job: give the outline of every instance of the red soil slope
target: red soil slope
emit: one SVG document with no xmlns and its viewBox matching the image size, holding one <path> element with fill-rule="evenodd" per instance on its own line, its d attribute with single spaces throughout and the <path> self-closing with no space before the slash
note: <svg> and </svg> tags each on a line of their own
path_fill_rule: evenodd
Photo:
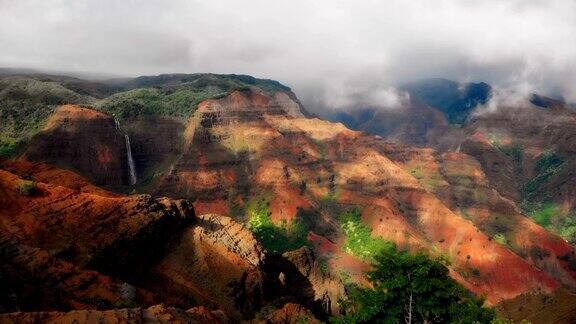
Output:
<svg viewBox="0 0 576 324">
<path fill-rule="evenodd" d="M 295 300 L 293 292 L 282 286 L 278 276 L 292 262 L 284 258 L 268 262 L 265 253 L 247 228 L 227 217 L 212 215 L 195 216 L 192 208 L 186 200 L 154 199 L 145 195 L 127 197 L 111 193 L 96 187 L 83 186 L 87 181 L 68 171 L 41 164 L 9 162 L 0 171 L 0 283 L 5 289 L 0 292 L 0 312 L 20 310 L 25 311 L 66 311 L 76 309 L 111 310 L 106 312 L 34 313 L 19 313 L 3 315 L 1 321 L 55 321 L 73 319 L 91 319 L 133 316 L 132 310 L 112 310 L 118 308 L 153 305 L 163 303 L 185 309 L 200 305 L 220 310 L 224 317 L 218 315 L 215 319 L 230 318 L 236 321 L 258 317 L 285 316 L 278 312 L 262 313 L 262 309 L 280 305 Z M 312 314 L 304 309 L 319 304 L 324 296 L 308 295 L 300 299 L 303 314 Z M 332 278 L 310 281 L 311 289 L 321 292 L 324 286 L 333 287 L 339 282 Z M 201 319 L 212 320 L 214 313 L 193 311 L 192 321 L 197 319 L 196 315 L 202 315 Z M 190 316 L 181 310 L 169 310 L 164 316 Z M 35 180 L 35 191 L 21 191 L 22 185 Z M 57 185 L 58 180 L 69 175 L 65 184 L 72 188 Z M 287 281 L 299 274 L 286 272 Z M 26 174 L 28 181 L 15 174 Z M 153 319 L 156 313 L 144 315 Z"/>
</svg>

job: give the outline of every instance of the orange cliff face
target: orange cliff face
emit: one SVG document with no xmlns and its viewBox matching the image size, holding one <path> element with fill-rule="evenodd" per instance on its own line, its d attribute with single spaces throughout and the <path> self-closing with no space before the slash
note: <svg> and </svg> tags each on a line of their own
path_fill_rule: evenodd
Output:
<svg viewBox="0 0 576 324">
<path fill-rule="evenodd" d="M 387 143 L 381 139 L 350 130 L 339 124 L 304 117 L 297 102 L 281 91 L 271 96 L 255 89 L 247 91 L 236 91 L 223 98 L 204 101 L 187 121 L 162 119 L 155 132 L 174 137 L 162 150 L 157 142 L 140 140 L 137 135 L 145 131 L 136 126 L 150 121 L 129 121 L 132 142 L 139 143 L 133 148 L 135 156 L 156 156 L 154 165 L 143 171 L 151 175 L 150 180 L 138 189 L 152 194 L 192 200 L 198 214 L 223 213 L 245 222 L 245 215 L 235 213 L 233 207 L 244 206 L 254 197 L 269 196 L 272 219 L 277 222 L 303 216 L 312 229 L 311 239 L 319 246 L 339 250 L 343 239 L 335 214 L 324 206 L 327 198 L 344 207 L 357 206 L 362 210 L 363 221 L 372 226 L 373 234 L 394 242 L 401 248 L 426 251 L 446 256 L 451 262 L 451 275 L 472 291 L 487 298 L 492 304 L 532 291 L 550 292 L 562 285 L 576 287 L 574 250 L 569 244 L 538 226 L 521 214 L 512 202 L 503 197 L 491 187 L 480 165 L 470 156 L 458 153 L 440 155 L 430 149 L 416 149 Z M 187 281 L 196 276 L 173 265 L 168 257 L 156 270 L 170 272 L 172 277 Z M 346 262 L 330 261 L 331 267 L 347 269 L 365 269 L 367 265 L 354 258 L 341 258 Z M 508 243 L 502 244 L 493 239 L 497 233 L 504 235 Z M 229 310 L 237 306 L 211 300 Z M 260 281 L 257 275 L 249 275 L 250 280 Z M 205 289 L 190 285 L 195 292 Z M 219 268 L 239 261 L 230 260 Z M 331 249 L 319 248 L 320 253 Z M 195 236 L 193 230 L 186 235 Z"/>
</svg>

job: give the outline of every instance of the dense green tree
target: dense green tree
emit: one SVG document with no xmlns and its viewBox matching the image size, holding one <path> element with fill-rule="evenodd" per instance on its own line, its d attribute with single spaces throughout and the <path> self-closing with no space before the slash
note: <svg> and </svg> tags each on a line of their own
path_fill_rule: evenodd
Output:
<svg viewBox="0 0 576 324">
<path fill-rule="evenodd" d="M 495 317 L 495 313 L 493 309 L 483 307 L 484 299 L 475 297 L 459 284 L 449 277 L 446 261 L 442 259 L 430 259 L 427 255 L 420 253 L 414 254 L 399 252 L 394 249 L 386 249 L 376 256 L 373 270 L 369 272 L 367 276 L 373 287 L 369 288 L 355 288 L 350 291 L 348 299 L 342 301 L 343 316 L 332 319 L 337 323 L 491 323 Z"/>
</svg>

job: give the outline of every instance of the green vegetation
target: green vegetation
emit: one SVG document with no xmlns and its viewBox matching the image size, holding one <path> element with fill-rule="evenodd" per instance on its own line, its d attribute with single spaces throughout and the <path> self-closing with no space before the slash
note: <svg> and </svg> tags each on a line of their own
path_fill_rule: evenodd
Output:
<svg viewBox="0 0 576 324">
<path fill-rule="evenodd" d="M 259 79 L 248 75 L 226 74 L 213 74 L 199 73 L 197 74 L 167 74 L 155 76 L 144 76 L 128 81 L 124 88 L 128 87 L 130 89 L 139 88 L 168 87 L 172 88 L 203 89 L 219 89 L 223 91 L 240 90 L 245 90 L 251 87 L 257 87 L 268 93 L 273 93 L 277 91 L 291 91 L 289 88 L 274 80 L 264 79 Z"/>
<path fill-rule="evenodd" d="M 0 157 L 8 157 L 12 156 L 16 153 L 21 142 L 17 139 L 12 138 L 8 137 L 1 137 L 0 135 Z"/>
<path fill-rule="evenodd" d="M 336 190 L 329 190 L 327 194 L 321 197 L 321 202 L 326 205 L 332 205 L 336 204 L 338 198 L 339 192 Z"/>
<path fill-rule="evenodd" d="M 524 204 L 523 208 L 527 213 L 536 223 L 549 230 L 556 233 L 567 241 L 573 245 L 576 245 L 576 215 L 572 212 L 565 212 L 554 203 L 546 203 L 542 204 Z"/>
<path fill-rule="evenodd" d="M 541 154 L 535 164 L 534 170 L 536 175 L 526 183 L 522 189 L 524 201 L 521 205 L 526 214 L 541 226 L 559 235 L 567 241 L 574 245 L 576 244 L 576 213 L 563 211 L 561 208 L 551 201 L 545 190 L 543 190 L 545 184 L 549 182 L 550 178 L 562 171 L 565 164 L 564 160 L 553 151 L 548 151 Z"/>
<path fill-rule="evenodd" d="M 249 202 L 246 207 L 246 211 L 248 219 L 248 226 L 256 238 L 267 251 L 274 253 L 283 253 L 287 251 L 291 251 L 310 244 L 307 238 L 309 228 L 303 221 L 298 218 L 295 219 L 289 224 L 285 221 L 278 225 L 271 221 L 270 203 L 270 199 L 266 197 L 257 197 Z"/>
<path fill-rule="evenodd" d="M 185 118 L 191 115 L 196 109 L 198 104 L 206 99 L 223 97 L 227 93 L 218 90 L 206 89 L 188 89 L 174 90 L 151 88 L 143 88 L 128 91 L 116 94 L 108 98 L 98 102 L 95 106 L 96 108 L 112 114 L 120 119 L 134 118 L 138 117 L 147 116 L 181 117 Z"/>
<path fill-rule="evenodd" d="M 0 157 L 11 157 L 16 153 L 20 145 L 43 127 L 47 119 L 53 111 L 59 105 L 69 103 L 89 103 L 94 99 L 89 97 L 80 95 L 72 91 L 55 82 L 43 81 L 29 78 L 19 77 L 7 77 L 0 80 Z"/>
<path fill-rule="evenodd" d="M 429 192 L 433 192 L 438 189 L 443 180 L 443 176 L 439 173 L 433 170 L 425 170 L 425 162 L 421 161 L 417 161 L 419 162 L 414 166 L 407 168 L 406 171 L 410 174 L 416 179 L 417 179 L 421 187 Z"/>
<path fill-rule="evenodd" d="M 508 243 L 507 239 L 505 235 L 501 233 L 497 233 L 499 234 L 494 235 L 492 239 L 496 242 L 504 246 L 506 246 Z"/>
<path fill-rule="evenodd" d="M 21 195 L 26 196 L 31 196 L 35 194 L 38 190 L 37 186 L 35 182 L 31 180 L 22 180 L 19 185 L 18 187 L 18 191 Z"/>
<path fill-rule="evenodd" d="M 484 300 L 470 295 L 468 291 L 449 276 L 449 272 L 443 259 L 431 259 L 422 253 L 412 254 L 400 252 L 393 248 L 384 250 L 374 257 L 374 269 L 368 273 L 368 280 L 372 283 L 372 288 L 353 288 L 350 292 L 347 300 L 341 300 L 341 306 L 345 315 L 331 319 L 335 323 L 488 323 L 495 321 L 495 313 L 493 309 L 483 307 Z"/>
<path fill-rule="evenodd" d="M 522 145 L 515 143 L 511 143 L 503 144 L 502 141 L 501 135 L 492 133 L 488 133 L 487 136 L 489 141 L 491 145 L 502 152 L 512 159 L 517 173 L 522 172 L 522 166 L 524 158 L 524 148 Z"/>
<path fill-rule="evenodd" d="M 560 214 L 560 210 L 552 203 L 541 205 L 536 208 L 529 213 L 529 215 L 535 222 L 544 227 L 550 227 L 552 224 L 553 218 Z"/>
<path fill-rule="evenodd" d="M 361 219 L 361 214 L 359 208 L 353 208 L 340 213 L 339 219 L 341 226 L 346 238 L 343 248 L 346 252 L 365 260 L 373 260 L 375 256 L 384 250 L 389 250 L 393 248 L 393 244 L 380 237 L 373 237 L 371 234 L 371 228 L 363 223 Z"/>
<path fill-rule="evenodd" d="M 165 75 L 149 77 L 140 77 L 130 82 L 136 89 L 118 93 L 100 101 L 95 106 L 100 110 L 114 114 L 118 118 L 122 119 L 146 116 L 180 117 L 187 118 L 196 110 L 199 103 L 205 100 L 223 97 L 236 90 L 246 90 L 253 86 L 257 87 L 268 93 L 272 93 L 276 91 L 289 91 L 290 89 L 273 80 L 257 79 L 253 77 L 244 75 L 183 74 L 179 75 Z"/>
<path fill-rule="evenodd" d="M 418 165 L 420 166 L 413 167 L 408 169 L 408 172 L 414 177 L 419 180 L 423 178 L 424 178 L 424 174 L 422 166 Z"/>
<path fill-rule="evenodd" d="M 22 144 L 42 128 L 56 107 L 63 104 L 78 104 L 90 106 L 113 115 L 120 119 L 139 117 L 155 116 L 187 118 L 194 112 L 201 101 L 224 96 L 235 90 L 245 90 L 255 86 L 270 94 L 276 91 L 289 91 L 289 88 L 273 80 L 257 79 L 250 76 L 240 75 L 185 74 L 177 74 L 137 78 L 115 86 L 113 90 L 128 90 L 100 100 L 80 93 L 92 93 L 81 86 L 39 77 L 0 77 L 0 157 L 10 157 L 15 155 Z"/>
<path fill-rule="evenodd" d="M 542 153 L 538 160 L 536 161 L 535 166 L 535 170 L 537 173 L 541 173 L 546 172 L 546 171 L 559 166 L 564 162 L 555 152 L 551 151 L 547 151 L 547 152 Z"/>
<path fill-rule="evenodd" d="M 541 188 L 552 176 L 561 171 L 564 165 L 564 161 L 558 156 L 553 152 L 544 152 L 535 163 L 535 169 L 536 175 L 529 181 L 525 184 L 522 190 L 523 196 L 526 201 L 532 201 L 535 197 Z"/>
<path fill-rule="evenodd" d="M 523 151 L 523 147 L 519 145 L 515 144 L 514 145 L 510 145 L 502 146 L 498 147 L 501 151 L 510 157 L 511 157 L 513 162 L 514 162 L 515 166 L 520 166 L 522 165 L 524 152 Z"/>
</svg>

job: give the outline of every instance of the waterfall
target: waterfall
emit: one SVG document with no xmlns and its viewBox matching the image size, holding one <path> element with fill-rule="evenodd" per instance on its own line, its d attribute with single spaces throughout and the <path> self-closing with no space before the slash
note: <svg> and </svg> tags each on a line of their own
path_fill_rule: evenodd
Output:
<svg viewBox="0 0 576 324">
<path fill-rule="evenodd" d="M 114 121 L 116 130 L 119 130 L 120 128 L 120 121 L 115 117 L 114 116 Z"/>
<path fill-rule="evenodd" d="M 135 169 L 135 165 L 132 154 L 131 149 L 129 136 L 126 133 L 125 136 L 126 145 L 128 160 L 130 176 L 130 183 L 131 185 L 135 185 L 137 181 L 136 173 Z"/>
<path fill-rule="evenodd" d="M 461 143 L 460 143 L 457 148 L 456 151 L 458 153 L 460 153 L 461 149 Z"/>
</svg>

